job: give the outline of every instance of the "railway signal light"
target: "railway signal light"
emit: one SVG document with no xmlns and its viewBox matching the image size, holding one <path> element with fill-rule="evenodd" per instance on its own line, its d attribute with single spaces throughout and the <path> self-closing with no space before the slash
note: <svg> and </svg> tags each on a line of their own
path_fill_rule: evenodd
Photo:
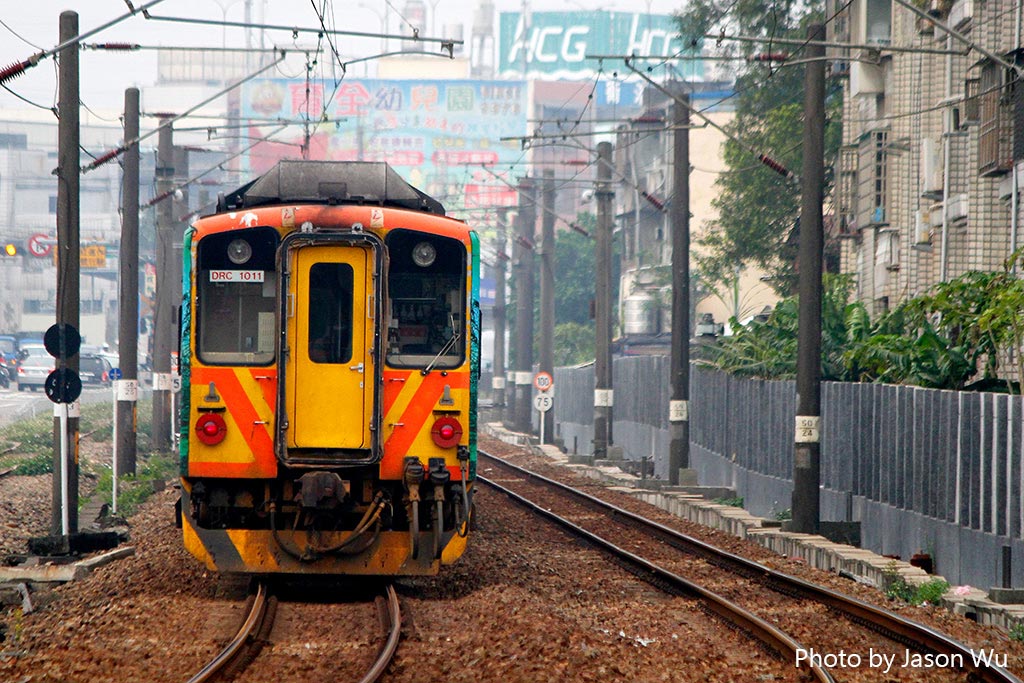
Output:
<svg viewBox="0 0 1024 683">
<path fill-rule="evenodd" d="M 3 256 L 8 257 L 15 257 L 20 255 L 24 252 L 21 244 L 11 241 L 3 243 Z"/>
</svg>

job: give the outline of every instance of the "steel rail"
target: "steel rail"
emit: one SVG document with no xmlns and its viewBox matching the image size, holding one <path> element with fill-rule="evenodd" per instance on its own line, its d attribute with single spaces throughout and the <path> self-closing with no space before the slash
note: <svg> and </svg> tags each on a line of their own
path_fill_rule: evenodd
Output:
<svg viewBox="0 0 1024 683">
<path fill-rule="evenodd" d="M 964 670 L 972 679 L 987 683 L 1022 683 L 1020 678 L 1000 666 L 978 666 L 973 664 L 973 652 L 968 646 L 927 626 L 901 616 L 890 611 L 770 568 L 757 562 L 720 549 L 697 539 L 628 511 L 562 483 L 513 464 L 490 454 L 480 452 L 479 454 L 523 475 L 572 494 L 606 511 L 641 525 L 669 540 L 674 547 L 685 546 L 691 551 L 713 560 L 716 565 L 753 577 L 780 592 L 801 594 L 847 616 L 861 624 L 892 639 L 937 653 L 961 655 L 965 664 Z"/>
<path fill-rule="evenodd" d="M 708 609 L 732 624 L 746 631 L 783 657 L 795 662 L 797 649 L 806 650 L 794 639 L 776 627 L 738 605 L 712 592 L 637 555 L 632 553 L 548 510 L 503 486 L 478 474 L 477 480 L 499 491 L 538 514 L 554 522 L 632 566 L 639 577 L 665 590 L 665 583 L 674 591 L 693 594 L 702 600 Z M 815 679 L 821 683 L 835 683 L 834 678 L 825 668 L 813 665 L 808 667 Z"/>
<path fill-rule="evenodd" d="M 383 674 L 393 658 L 399 644 L 401 631 L 401 612 L 397 593 L 393 585 L 389 584 L 386 589 L 386 597 L 388 609 L 388 615 L 391 623 L 388 638 L 382 646 L 374 663 L 365 676 L 361 679 L 359 683 L 375 683 Z"/>
<path fill-rule="evenodd" d="M 204 683 L 220 672 L 237 657 L 242 648 L 262 624 L 267 611 L 268 599 L 268 591 L 266 583 L 261 581 L 257 585 L 257 591 L 252 601 L 249 613 L 234 637 L 215 658 L 208 663 L 196 675 L 189 679 L 187 683 Z"/>
</svg>

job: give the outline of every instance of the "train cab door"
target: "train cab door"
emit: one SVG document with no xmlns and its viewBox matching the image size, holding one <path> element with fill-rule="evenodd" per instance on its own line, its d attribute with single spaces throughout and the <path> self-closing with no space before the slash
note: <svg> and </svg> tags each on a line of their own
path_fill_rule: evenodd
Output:
<svg viewBox="0 0 1024 683">
<path fill-rule="evenodd" d="M 375 293 L 373 287 L 374 254 L 366 244 L 307 245 L 291 251 L 292 263 L 288 295 L 290 299 L 287 328 L 289 354 L 286 359 L 287 444 L 289 448 L 337 451 L 371 449 L 371 424 L 374 407 L 374 374 L 372 350 L 374 339 Z"/>
</svg>

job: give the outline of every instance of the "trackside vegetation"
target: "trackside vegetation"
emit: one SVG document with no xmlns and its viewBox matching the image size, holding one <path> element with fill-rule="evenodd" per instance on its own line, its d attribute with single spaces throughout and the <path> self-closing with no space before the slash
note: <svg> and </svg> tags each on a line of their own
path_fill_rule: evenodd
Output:
<svg viewBox="0 0 1024 683">
<path fill-rule="evenodd" d="M 853 281 L 845 276 L 825 275 L 822 318 L 822 380 L 891 383 L 952 390 L 976 389 L 1020 393 L 1020 383 L 1009 377 L 1024 377 L 1024 358 L 1020 352 L 1024 341 L 1024 282 L 1016 273 L 1022 266 L 1022 256 L 1019 250 L 996 272 L 969 271 L 901 304 L 873 321 L 864 305 L 853 298 Z M 796 375 L 798 311 L 796 296 L 782 299 L 768 317 L 741 327 L 735 319 L 730 321 L 735 334 L 720 339 L 717 344 L 704 347 L 703 362 L 735 375 L 768 379 L 791 379 Z"/>
</svg>

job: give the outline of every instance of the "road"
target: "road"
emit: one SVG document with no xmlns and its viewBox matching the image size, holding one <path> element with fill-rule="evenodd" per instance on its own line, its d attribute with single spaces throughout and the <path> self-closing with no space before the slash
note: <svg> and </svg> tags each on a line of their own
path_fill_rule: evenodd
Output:
<svg viewBox="0 0 1024 683">
<path fill-rule="evenodd" d="M 7 389 L 0 389 L 0 427 L 7 426 L 15 422 L 42 414 L 52 414 L 54 406 L 42 391 L 34 391 L 18 392 L 16 383 Z M 109 403 L 112 399 L 110 387 L 88 387 L 83 389 L 80 400 L 83 405 L 105 401 Z"/>
</svg>

